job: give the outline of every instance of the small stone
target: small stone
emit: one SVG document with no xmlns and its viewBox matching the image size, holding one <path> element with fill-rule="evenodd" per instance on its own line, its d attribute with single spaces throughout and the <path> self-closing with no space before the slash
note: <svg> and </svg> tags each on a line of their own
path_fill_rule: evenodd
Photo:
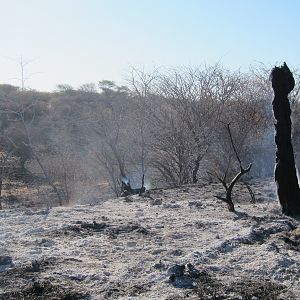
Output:
<svg viewBox="0 0 300 300">
<path fill-rule="evenodd" d="M 170 280 L 173 286 L 179 288 L 191 289 L 195 286 L 194 285 L 193 279 L 187 276 L 183 276 L 179 277 L 174 277 L 173 281 L 170 277 Z"/>
<path fill-rule="evenodd" d="M 168 273 L 170 276 L 170 280 L 172 280 L 171 277 L 173 278 L 175 275 L 175 277 L 179 277 L 184 275 L 185 267 L 185 265 L 177 265 L 177 264 L 172 267 L 168 269 Z"/>
<path fill-rule="evenodd" d="M 38 261 L 32 261 L 31 265 L 32 263 L 32 266 L 31 271 L 34 272 L 39 272 L 40 270 L 40 265 Z"/>
</svg>

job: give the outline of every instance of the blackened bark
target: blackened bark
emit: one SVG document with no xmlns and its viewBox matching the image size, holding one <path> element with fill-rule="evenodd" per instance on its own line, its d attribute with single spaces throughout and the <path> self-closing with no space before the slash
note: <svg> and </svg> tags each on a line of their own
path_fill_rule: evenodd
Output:
<svg viewBox="0 0 300 300">
<path fill-rule="evenodd" d="M 290 104 L 288 98 L 288 94 L 293 90 L 295 83 L 293 76 L 286 64 L 284 62 L 284 65 L 273 69 L 271 75 L 272 86 L 274 91 L 273 110 L 276 121 L 275 126 L 276 133 L 275 140 L 277 147 L 276 156 L 275 179 L 277 186 L 278 197 L 284 214 L 292 216 L 300 213 L 300 191 L 296 171 L 291 135 L 291 119 L 290 117 L 291 113 Z"/>
</svg>

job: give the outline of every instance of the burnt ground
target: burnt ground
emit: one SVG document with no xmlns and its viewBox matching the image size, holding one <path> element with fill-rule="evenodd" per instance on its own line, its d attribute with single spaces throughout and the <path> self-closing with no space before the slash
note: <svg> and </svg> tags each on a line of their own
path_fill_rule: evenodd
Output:
<svg viewBox="0 0 300 300">
<path fill-rule="evenodd" d="M 255 182 L 253 186 L 256 196 L 256 203 L 250 203 L 250 197 L 243 186 L 237 186 L 234 197 L 237 213 L 229 213 L 221 201 L 216 200 L 213 196 L 223 191 L 219 184 L 207 186 L 190 186 L 174 189 L 152 191 L 151 198 L 135 196 L 108 200 L 100 205 L 79 205 L 72 207 L 59 207 L 48 209 L 14 209 L 0 211 L 0 286 L 0 299 L 168 299 L 300 299 L 300 221 L 282 215 L 274 194 L 274 187 L 268 182 Z"/>
</svg>

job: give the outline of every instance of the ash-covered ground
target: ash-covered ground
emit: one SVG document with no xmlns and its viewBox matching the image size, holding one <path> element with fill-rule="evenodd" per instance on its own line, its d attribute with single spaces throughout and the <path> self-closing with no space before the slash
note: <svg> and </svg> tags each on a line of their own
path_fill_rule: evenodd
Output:
<svg viewBox="0 0 300 300">
<path fill-rule="evenodd" d="M 237 185 L 235 191 L 236 213 L 228 212 L 225 204 L 212 196 L 222 192 L 222 187 L 218 184 L 203 186 L 190 186 L 173 189 L 152 191 L 151 198 L 136 196 L 108 200 L 99 205 L 89 206 L 59 207 L 48 209 L 14 209 L 0 211 L 0 299 L 169 299 L 300 299 L 300 221 L 282 215 L 274 192 L 274 185 L 267 181 L 252 184 L 256 197 L 256 203 L 250 203 L 250 197 L 243 185 Z"/>
</svg>

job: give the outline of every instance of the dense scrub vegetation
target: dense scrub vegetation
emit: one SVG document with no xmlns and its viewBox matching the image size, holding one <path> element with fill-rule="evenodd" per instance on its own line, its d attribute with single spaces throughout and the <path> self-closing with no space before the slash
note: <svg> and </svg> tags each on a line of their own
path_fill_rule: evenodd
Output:
<svg viewBox="0 0 300 300">
<path fill-rule="evenodd" d="M 150 74 L 133 68 L 127 86 L 118 86 L 110 81 L 102 81 L 97 84 L 85 84 L 77 89 L 67 85 L 59 85 L 56 91 L 47 93 L 4 84 L 0 85 L 1 141 L 1 191 L 4 202 L 15 195 L 15 180 L 22 180 L 26 186 L 34 190 L 40 199 L 55 198 L 54 204 L 65 204 L 79 200 L 91 202 L 113 195 L 120 195 L 121 178 L 127 176 L 131 181 L 131 186 L 139 186 L 144 173 L 146 186 L 175 186 L 208 180 L 236 173 L 235 155 L 225 127 L 230 124 L 232 135 L 241 158 L 246 164 L 252 162 L 253 166 L 247 178 L 261 178 L 273 175 L 275 152 L 273 138 L 272 91 L 268 76 L 269 71 L 264 68 L 252 68 L 246 73 L 229 71 L 216 64 L 208 67 L 176 69 L 165 72 L 155 71 Z M 300 153 L 300 140 L 299 119 L 300 109 L 298 101 L 299 88 L 297 85 L 291 97 L 291 103 L 294 110 L 294 128 L 293 133 L 296 161 Z"/>
</svg>

